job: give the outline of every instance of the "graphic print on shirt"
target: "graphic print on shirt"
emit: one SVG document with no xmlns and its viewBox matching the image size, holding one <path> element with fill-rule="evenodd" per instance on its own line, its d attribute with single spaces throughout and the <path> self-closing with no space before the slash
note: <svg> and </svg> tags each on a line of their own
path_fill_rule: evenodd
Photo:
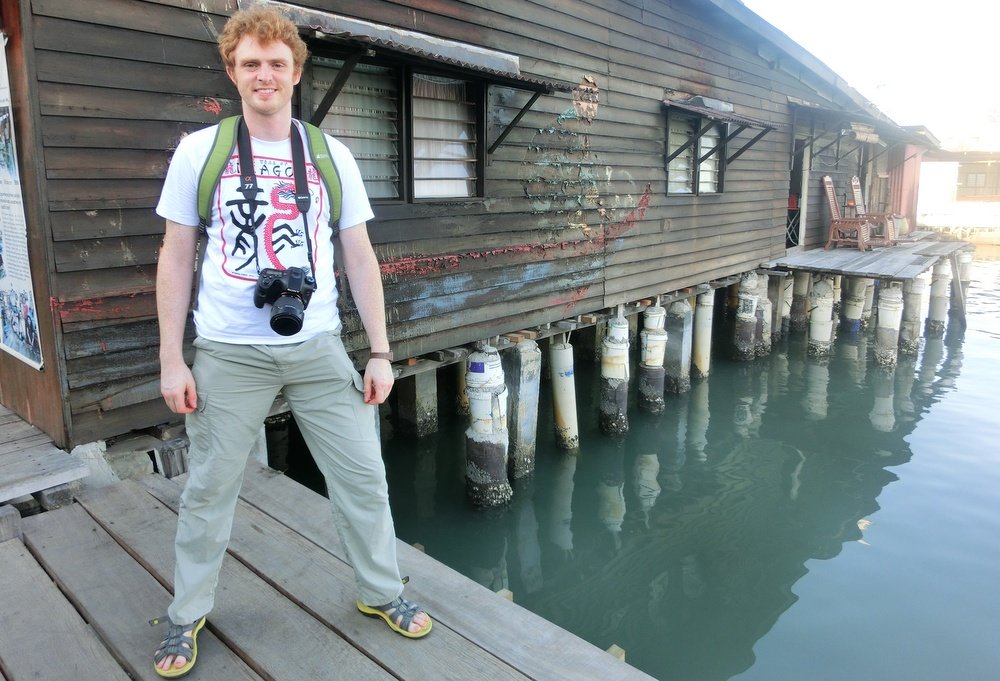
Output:
<svg viewBox="0 0 1000 681">
<path fill-rule="evenodd" d="M 255 171 L 258 185 L 256 195 L 248 191 L 244 193 L 240 177 L 238 157 L 234 155 L 223 174 L 219 185 L 216 201 L 221 217 L 220 243 L 223 250 L 222 266 L 225 275 L 246 280 L 256 280 L 261 269 L 270 268 L 284 270 L 293 266 L 304 267 L 314 274 L 315 262 L 309 262 L 309 254 L 316 235 L 307 232 L 295 200 L 293 171 L 291 160 L 254 157 Z M 312 199 L 308 219 L 314 228 L 319 187 L 318 177 L 313 166 L 308 164 L 306 173 Z"/>
</svg>

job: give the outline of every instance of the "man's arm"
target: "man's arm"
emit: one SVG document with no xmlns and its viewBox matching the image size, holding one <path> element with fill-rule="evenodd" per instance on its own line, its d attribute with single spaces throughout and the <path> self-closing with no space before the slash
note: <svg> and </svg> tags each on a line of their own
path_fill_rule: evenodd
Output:
<svg viewBox="0 0 1000 681">
<path fill-rule="evenodd" d="M 198 229 L 186 226 L 167 220 L 165 233 L 158 261 L 156 283 L 156 298 L 160 337 L 161 393 L 169 408 L 176 413 L 191 413 L 197 406 L 196 388 L 193 376 L 183 357 L 183 340 L 190 303 L 198 236 Z"/>
<path fill-rule="evenodd" d="M 373 352 L 388 352 L 390 348 L 387 336 L 384 298 L 379 265 L 368 236 L 366 224 L 363 223 L 340 231 L 340 243 L 343 253 L 343 260 L 350 288 Z M 367 404 L 381 404 L 388 396 L 394 382 L 394 378 L 390 362 L 382 359 L 369 359 L 364 375 L 365 388 L 364 395 Z"/>
</svg>

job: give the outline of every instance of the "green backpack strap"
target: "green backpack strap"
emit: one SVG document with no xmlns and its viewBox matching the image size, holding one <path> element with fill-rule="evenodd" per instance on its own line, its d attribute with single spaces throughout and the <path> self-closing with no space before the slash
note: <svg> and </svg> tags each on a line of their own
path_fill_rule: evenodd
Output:
<svg viewBox="0 0 1000 681">
<path fill-rule="evenodd" d="M 339 174 L 335 165 L 324 133 L 316 126 L 305 121 L 301 122 L 305 131 L 312 161 L 325 188 L 330 207 L 330 223 L 333 239 L 339 235 L 339 223 L 342 200 L 342 192 Z"/>
<path fill-rule="evenodd" d="M 236 146 L 236 131 L 241 116 L 231 116 L 219 122 L 211 150 L 199 176 L 197 202 L 201 231 L 207 230 L 211 219 L 213 198 L 215 190 Z"/>
</svg>

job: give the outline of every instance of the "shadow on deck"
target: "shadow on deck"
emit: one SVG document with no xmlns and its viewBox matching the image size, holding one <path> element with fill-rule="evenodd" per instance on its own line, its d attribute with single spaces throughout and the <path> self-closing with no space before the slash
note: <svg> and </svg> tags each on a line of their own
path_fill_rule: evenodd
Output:
<svg viewBox="0 0 1000 681">
<path fill-rule="evenodd" d="M 249 462 L 213 612 L 199 638 L 199 663 L 188 678 L 218 681 L 234 679 L 363 679 L 547 680 L 568 679 L 634 680 L 652 678 L 472 581 L 404 543 L 398 543 L 400 568 L 412 578 L 406 594 L 426 606 L 437 622 L 429 638 L 414 642 L 391 632 L 381 621 L 362 616 L 354 607 L 355 581 L 331 522 L 327 500 L 269 468 Z M 173 577 L 173 539 L 180 486 L 174 481 L 155 475 L 79 494 L 74 504 L 22 519 L 23 540 L 13 539 L 0 544 L 0 679 L 156 679 L 150 657 L 165 629 L 146 626 L 146 621 L 166 611 Z"/>
</svg>

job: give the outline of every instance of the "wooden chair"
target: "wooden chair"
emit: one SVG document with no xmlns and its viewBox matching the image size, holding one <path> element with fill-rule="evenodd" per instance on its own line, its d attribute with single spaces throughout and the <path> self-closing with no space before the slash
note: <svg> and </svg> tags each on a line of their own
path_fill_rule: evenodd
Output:
<svg viewBox="0 0 1000 681">
<path fill-rule="evenodd" d="M 872 226 L 870 220 L 864 217 L 847 218 L 842 216 L 831 176 L 824 176 L 822 180 L 831 218 L 828 233 L 828 239 L 824 248 L 825 250 L 842 245 L 856 246 L 859 250 L 864 251 L 871 247 L 871 232 Z"/>
<path fill-rule="evenodd" d="M 871 246 L 892 246 L 897 244 L 894 221 L 895 216 L 891 214 L 871 214 L 867 212 L 859 178 L 855 175 L 851 181 L 851 185 L 855 206 L 856 217 L 869 219 L 872 225 Z"/>
</svg>

